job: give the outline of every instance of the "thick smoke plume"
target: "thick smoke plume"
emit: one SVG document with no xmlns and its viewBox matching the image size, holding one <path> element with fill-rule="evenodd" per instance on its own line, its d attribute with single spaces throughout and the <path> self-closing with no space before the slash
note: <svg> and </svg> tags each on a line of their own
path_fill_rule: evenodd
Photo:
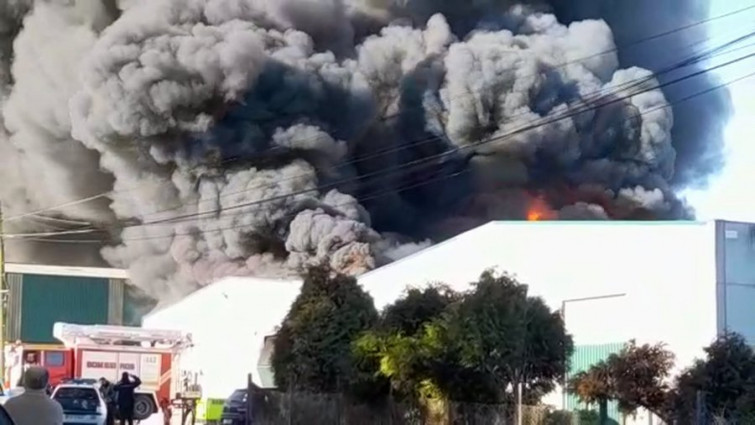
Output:
<svg viewBox="0 0 755 425">
<path fill-rule="evenodd" d="M 706 35 L 701 27 L 625 51 L 614 47 L 707 17 L 696 1 L 677 1 L 671 11 L 651 0 L 626 2 L 630 6 L 603 10 L 600 1 L 540 2 L 441 0 L 54 0 L 42 1 L 0 0 L 0 194 L 6 216 L 25 214 L 82 199 L 91 199 L 7 222 L 8 231 L 47 232 L 75 230 L 71 234 L 10 241 L 14 261 L 113 265 L 128 268 L 134 282 L 156 299 L 173 299 L 229 274 L 292 275 L 309 263 L 326 261 L 339 270 L 356 274 L 409 254 L 443 238 L 493 219 L 678 219 L 692 214 L 673 191 L 702 181 L 720 162 L 720 133 L 729 108 L 727 94 L 713 94 L 694 105 L 669 106 L 681 89 L 661 88 L 651 72 L 670 65 L 666 49 L 688 57 Z M 715 84 L 708 75 L 686 83 L 684 93 L 699 91 Z"/>
</svg>

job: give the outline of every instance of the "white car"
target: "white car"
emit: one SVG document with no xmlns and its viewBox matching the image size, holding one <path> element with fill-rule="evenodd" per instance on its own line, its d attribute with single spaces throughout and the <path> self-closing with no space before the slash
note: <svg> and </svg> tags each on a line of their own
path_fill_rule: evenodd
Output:
<svg viewBox="0 0 755 425">
<path fill-rule="evenodd" d="M 15 387 L 17 388 L 12 388 L 6 391 L 2 391 L 0 394 L 0 404 L 4 405 L 8 399 L 23 394 L 24 390 L 22 387 Z"/>
<path fill-rule="evenodd" d="M 98 384 L 75 382 L 69 382 L 58 385 L 52 393 L 52 399 L 60 403 L 64 411 L 64 424 L 89 425 L 106 425 L 106 420 L 107 406 L 100 393 Z"/>
</svg>

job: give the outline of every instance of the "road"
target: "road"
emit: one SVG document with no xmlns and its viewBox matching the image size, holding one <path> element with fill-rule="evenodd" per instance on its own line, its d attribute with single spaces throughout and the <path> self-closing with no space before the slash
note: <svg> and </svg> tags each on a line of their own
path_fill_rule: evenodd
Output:
<svg viewBox="0 0 755 425">
<path fill-rule="evenodd" d="M 161 413 L 152 416 L 147 420 L 141 422 L 140 425 L 163 425 L 163 418 Z"/>
</svg>

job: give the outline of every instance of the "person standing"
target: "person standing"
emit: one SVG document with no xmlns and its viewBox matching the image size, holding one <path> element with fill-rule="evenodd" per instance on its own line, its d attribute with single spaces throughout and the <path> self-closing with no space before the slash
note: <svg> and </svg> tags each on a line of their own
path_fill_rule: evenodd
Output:
<svg viewBox="0 0 755 425">
<path fill-rule="evenodd" d="M 100 383 L 100 391 L 103 398 L 106 403 L 106 425 L 114 425 L 115 412 L 117 407 L 115 400 L 115 396 L 114 392 L 113 385 L 110 381 L 103 377 L 99 379 Z"/>
<path fill-rule="evenodd" d="M 49 381 L 49 373 L 45 368 L 37 366 L 31 366 L 25 372 L 23 376 L 24 392 L 20 395 L 11 398 L 7 400 L 4 406 L 16 425 L 63 425 L 64 418 L 64 414 L 62 406 L 47 395 L 46 391 Z"/>
<path fill-rule="evenodd" d="M 163 398 L 160 403 L 160 406 L 163 413 L 163 417 L 164 425 L 170 425 L 171 423 L 172 413 L 172 409 L 170 401 L 166 398 Z"/>
<path fill-rule="evenodd" d="M 116 384 L 114 385 L 113 389 L 117 394 L 116 400 L 117 400 L 119 416 L 121 425 L 129 424 L 127 425 L 133 425 L 135 397 L 134 392 L 141 384 L 140 378 L 127 372 L 123 372 L 121 380 Z"/>
</svg>

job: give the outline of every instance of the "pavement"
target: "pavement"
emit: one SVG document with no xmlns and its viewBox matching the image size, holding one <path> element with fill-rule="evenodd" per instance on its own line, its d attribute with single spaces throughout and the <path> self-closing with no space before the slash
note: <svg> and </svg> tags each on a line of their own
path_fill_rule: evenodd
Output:
<svg viewBox="0 0 755 425">
<path fill-rule="evenodd" d="M 164 425 L 162 413 L 158 413 L 154 415 L 152 415 L 149 419 L 140 422 L 140 425 Z"/>
</svg>

